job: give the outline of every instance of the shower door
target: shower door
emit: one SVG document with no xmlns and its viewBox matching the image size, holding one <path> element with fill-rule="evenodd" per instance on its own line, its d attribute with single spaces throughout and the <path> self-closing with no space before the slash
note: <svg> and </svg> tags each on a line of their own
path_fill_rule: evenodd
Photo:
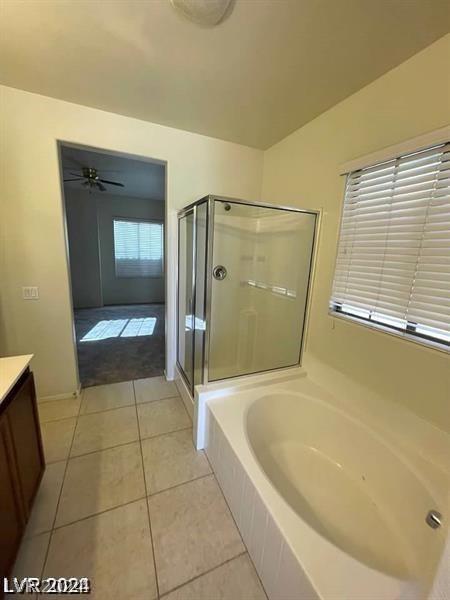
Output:
<svg viewBox="0 0 450 600">
<path fill-rule="evenodd" d="M 312 258 L 316 218 L 316 213 L 259 206 L 229 201 L 214 200 L 214 225 L 212 259 L 209 264 L 211 281 L 211 298 L 209 344 L 208 377 L 210 381 L 299 364 Z"/>
</svg>

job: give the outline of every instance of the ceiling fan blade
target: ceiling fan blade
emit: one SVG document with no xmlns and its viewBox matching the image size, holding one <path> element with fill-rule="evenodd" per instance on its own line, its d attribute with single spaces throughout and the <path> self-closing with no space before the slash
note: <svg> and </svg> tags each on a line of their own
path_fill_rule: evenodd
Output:
<svg viewBox="0 0 450 600">
<path fill-rule="evenodd" d="M 108 180 L 101 179 L 98 181 L 100 181 L 107 184 L 112 185 L 123 187 L 125 187 L 124 184 L 117 182 L 110 181 Z"/>
<path fill-rule="evenodd" d="M 102 192 L 107 190 L 107 188 L 98 181 L 97 184 L 98 187 L 101 192 L 102 190 Z"/>
<path fill-rule="evenodd" d="M 64 182 L 68 182 L 79 181 L 83 179 L 82 177 L 77 177 L 79 178 L 67 179 L 63 180 Z"/>
</svg>

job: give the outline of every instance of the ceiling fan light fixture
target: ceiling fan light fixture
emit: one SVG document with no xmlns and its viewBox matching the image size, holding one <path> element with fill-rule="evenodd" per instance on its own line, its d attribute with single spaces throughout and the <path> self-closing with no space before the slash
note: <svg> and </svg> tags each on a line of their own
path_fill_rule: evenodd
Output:
<svg viewBox="0 0 450 600">
<path fill-rule="evenodd" d="M 218 25 L 225 17 L 234 0 L 170 0 L 173 7 L 188 20 L 203 26 L 212 27 Z"/>
</svg>

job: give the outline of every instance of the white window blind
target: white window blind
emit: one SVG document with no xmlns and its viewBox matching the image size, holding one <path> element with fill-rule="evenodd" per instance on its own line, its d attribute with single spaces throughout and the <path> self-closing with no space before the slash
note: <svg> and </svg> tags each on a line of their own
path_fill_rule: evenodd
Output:
<svg viewBox="0 0 450 600">
<path fill-rule="evenodd" d="M 331 304 L 333 310 L 422 337 L 450 344 L 450 144 L 447 143 L 403 156 L 377 165 L 350 173 L 347 181 Z"/>
<path fill-rule="evenodd" d="M 113 219 L 114 233 L 115 272 L 117 277 L 159 277 L 163 275 L 163 224 L 158 222 L 135 221 L 120 219 Z"/>
</svg>

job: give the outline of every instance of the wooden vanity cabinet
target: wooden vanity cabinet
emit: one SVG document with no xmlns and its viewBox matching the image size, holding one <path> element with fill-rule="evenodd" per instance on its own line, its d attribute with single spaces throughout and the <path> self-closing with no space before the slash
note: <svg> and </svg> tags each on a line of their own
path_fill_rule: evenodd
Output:
<svg viewBox="0 0 450 600">
<path fill-rule="evenodd" d="M 6 419 L 0 420 L 0 533 L 0 573 L 2 577 L 8 574 L 13 565 L 15 557 L 15 552 L 19 545 L 22 536 L 22 532 L 24 525 L 24 518 L 18 494 L 18 484 L 16 471 L 14 466 L 13 451 L 8 425 Z"/>
<path fill-rule="evenodd" d="M 20 543 L 45 467 L 33 376 L 29 369 L 26 369 L 0 406 L 0 577 L 8 576 L 14 563 Z"/>
</svg>

